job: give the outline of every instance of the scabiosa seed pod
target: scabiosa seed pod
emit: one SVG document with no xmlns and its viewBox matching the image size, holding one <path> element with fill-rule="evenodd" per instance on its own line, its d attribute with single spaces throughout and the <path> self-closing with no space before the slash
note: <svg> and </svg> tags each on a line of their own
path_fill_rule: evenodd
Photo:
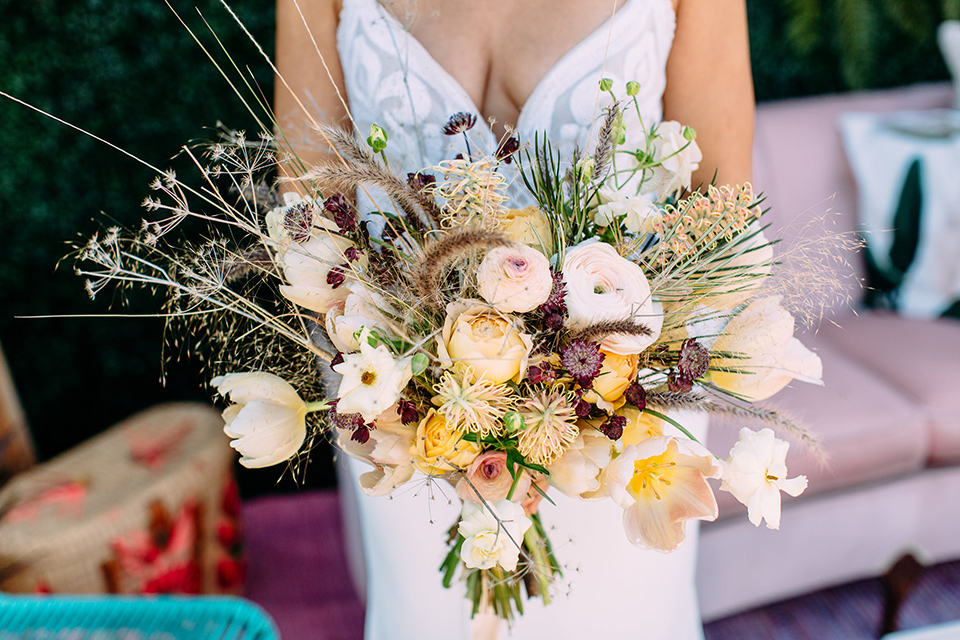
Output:
<svg viewBox="0 0 960 640">
<path fill-rule="evenodd" d="M 552 384 L 557 378 L 557 373 L 555 369 L 548 364 L 544 363 L 543 365 L 534 365 L 529 367 L 527 373 L 527 377 L 530 382 L 534 384 Z"/>
<path fill-rule="evenodd" d="M 578 418 L 583 419 L 587 418 L 593 410 L 594 405 L 582 399 L 577 399 L 574 403 L 574 410 Z"/>
<path fill-rule="evenodd" d="M 620 439 L 623 433 L 624 428 L 626 424 L 626 418 L 619 415 L 612 415 L 599 426 L 599 430 L 610 439 L 615 441 Z"/>
<path fill-rule="evenodd" d="M 336 289 L 343 285 L 345 281 L 345 273 L 344 268 L 349 265 L 343 265 L 331 268 L 326 277 L 326 282 L 334 289 Z"/>
<path fill-rule="evenodd" d="M 590 387 L 593 381 L 600 373 L 605 355 L 600 352 L 600 344 L 596 343 L 575 340 L 561 350 L 561 364 L 574 379 L 583 387 Z"/>
<path fill-rule="evenodd" d="M 344 252 L 344 256 L 348 262 L 353 262 L 357 260 L 362 256 L 363 252 L 359 249 L 355 247 L 348 247 Z"/>
<path fill-rule="evenodd" d="M 680 372 L 676 370 L 673 370 L 668 377 L 668 390 L 673 393 L 686 393 L 692 390 L 693 385 L 693 381 L 685 376 Z"/>
<path fill-rule="evenodd" d="M 442 132 L 446 135 L 451 136 L 468 131 L 476 124 L 477 118 L 475 115 L 467 112 L 458 112 L 452 116 L 442 128 Z"/>
<path fill-rule="evenodd" d="M 372 423 L 362 425 L 355 430 L 351 436 L 351 440 L 358 442 L 360 444 L 364 444 L 370 439 L 370 430 L 375 427 Z"/>
<path fill-rule="evenodd" d="M 627 401 L 641 411 L 646 407 L 646 391 L 639 383 L 633 382 L 627 388 L 624 393 L 624 396 Z"/>
<path fill-rule="evenodd" d="M 330 366 L 331 368 L 344 362 L 344 354 L 338 351 L 335 355 L 330 362 Z"/>
<path fill-rule="evenodd" d="M 514 135 L 502 140 L 495 154 L 497 158 L 507 164 L 513 163 L 513 154 L 519 150 L 519 144 L 518 140 Z"/>
<path fill-rule="evenodd" d="M 403 424 L 418 423 L 421 419 L 414 402 L 407 400 L 402 400 L 398 402 L 396 410 Z"/>
<path fill-rule="evenodd" d="M 357 220 L 356 216 L 345 197 L 341 194 L 336 194 L 324 200 L 324 208 L 332 214 L 334 221 L 342 233 L 346 234 L 350 234 L 356 231 L 357 227 Z"/>
<path fill-rule="evenodd" d="M 408 186 L 416 191 L 421 191 L 427 187 L 436 183 L 436 178 L 433 174 L 416 172 L 418 173 L 407 173 L 407 182 Z"/>
</svg>

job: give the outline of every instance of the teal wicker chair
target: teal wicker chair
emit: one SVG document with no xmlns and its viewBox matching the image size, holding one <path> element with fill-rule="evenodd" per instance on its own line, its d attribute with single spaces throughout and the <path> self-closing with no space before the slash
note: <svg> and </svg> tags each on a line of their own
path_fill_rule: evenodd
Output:
<svg viewBox="0 0 960 640">
<path fill-rule="evenodd" d="M 272 620 L 255 604 L 241 598 L 225 596 L 204 596 L 190 597 L 168 596 L 29 596 L 0 594 L 0 640 L 279 640 L 279 634 Z"/>
</svg>

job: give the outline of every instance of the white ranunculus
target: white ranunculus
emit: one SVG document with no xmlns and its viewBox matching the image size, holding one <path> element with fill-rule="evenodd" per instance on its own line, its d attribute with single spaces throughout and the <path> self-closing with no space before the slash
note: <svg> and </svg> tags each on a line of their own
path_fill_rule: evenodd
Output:
<svg viewBox="0 0 960 640">
<path fill-rule="evenodd" d="M 623 190 L 619 190 L 608 187 L 601 187 L 599 191 L 600 202 L 593 221 L 599 226 L 608 226 L 618 218 L 623 217 L 625 227 L 628 232 L 634 234 L 644 234 L 653 232 L 653 224 L 661 215 L 661 209 L 647 198 L 629 195 Z"/>
<path fill-rule="evenodd" d="M 389 325 L 381 311 L 393 312 L 392 307 L 384 298 L 359 281 L 351 281 L 343 285 L 348 291 L 342 307 L 337 304 L 327 312 L 324 318 L 328 336 L 339 351 L 347 353 L 356 351 L 360 349 L 356 336 L 363 328 L 378 328 L 389 331 Z"/>
<path fill-rule="evenodd" d="M 748 306 L 730 321 L 711 349 L 713 353 L 722 354 L 711 361 L 711 381 L 720 388 L 738 394 L 751 401 L 758 401 L 771 397 L 794 379 L 822 386 L 822 364 L 819 357 L 808 349 L 797 339 L 793 337 L 794 317 L 779 305 L 780 296 L 771 296 L 751 301 Z"/>
<path fill-rule="evenodd" d="M 646 326 L 650 331 L 650 335 L 611 334 L 600 342 L 604 350 L 622 355 L 639 354 L 658 338 L 663 322 L 661 306 L 653 300 L 648 282 L 639 265 L 619 255 L 611 245 L 594 240 L 587 240 L 567 250 L 562 267 L 563 278 L 567 288 L 566 299 L 569 323 L 573 326 L 586 326 L 604 321 L 629 321 Z"/>
<path fill-rule="evenodd" d="M 581 427 L 578 437 L 560 457 L 548 466 L 550 484 L 566 495 L 574 497 L 597 491 L 600 487 L 599 477 L 601 470 L 609 464 L 612 458 L 614 443 L 608 437 L 597 430 L 589 427 Z"/>
<path fill-rule="evenodd" d="M 231 446 L 242 455 L 240 463 L 247 468 L 260 468 L 288 460 L 296 454 L 306 437 L 306 405 L 291 385 L 278 376 L 264 372 L 235 373 L 215 377 L 211 382 L 222 396 L 227 397 L 233 402 L 223 413 L 224 431 L 232 439 Z"/>
<path fill-rule="evenodd" d="M 367 258 L 362 253 L 359 259 L 350 264 L 343 254 L 346 250 L 354 246 L 353 242 L 337 233 L 337 228 L 334 222 L 318 217 L 317 222 L 324 225 L 324 229 L 315 229 L 313 235 L 303 243 L 292 243 L 286 246 L 279 255 L 285 278 L 289 284 L 280 287 L 281 294 L 296 305 L 324 314 L 337 304 L 342 303 L 350 292 L 342 283 L 337 287 L 327 281 L 331 269 L 342 268 L 346 279 L 351 279 L 353 270 L 366 268 Z"/>
<path fill-rule="evenodd" d="M 343 375 L 338 392 L 337 412 L 342 414 L 355 413 L 361 414 L 366 422 L 372 421 L 398 400 L 402 391 L 412 378 L 411 358 L 407 357 L 398 358 L 392 355 L 387 347 L 383 344 L 373 347 L 369 344 L 367 330 L 360 336 L 359 353 L 344 355 L 344 362 L 333 366 L 334 371 Z"/>
<path fill-rule="evenodd" d="M 807 486 L 807 478 L 803 475 L 788 479 L 785 461 L 789 445 L 786 441 L 775 438 L 773 431 L 767 427 L 756 432 L 744 427 L 725 464 L 720 489 L 727 491 L 748 508 L 748 519 L 757 527 L 763 519 L 769 529 L 779 529 L 781 509 L 780 490 L 795 497 L 801 494 Z"/>
<path fill-rule="evenodd" d="M 461 550 L 461 558 L 468 568 L 490 569 L 498 565 L 506 571 L 513 571 L 517 566 L 520 548 L 525 533 L 532 523 L 525 514 L 522 506 L 504 499 L 485 505 L 478 502 L 468 501 L 464 502 L 458 529 L 460 535 L 465 538 Z"/>
<path fill-rule="evenodd" d="M 695 140 L 687 140 L 684 136 L 685 127 L 676 121 L 663 121 L 656 129 L 657 136 L 654 141 L 654 160 L 662 163 L 654 168 L 651 180 L 645 184 L 645 191 L 652 190 L 656 192 L 658 200 L 662 201 L 682 190 L 690 188 L 693 171 L 697 169 L 702 158 L 702 154 Z"/>
<path fill-rule="evenodd" d="M 510 246 L 494 248 L 487 253 L 477 270 L 477 279 L 478 289 L 482 297 L 496 309 L 505 313 L 525 313 L 533 310 L 546 301 L 551 292 L 553 282 L 548 260 L 542 253 L 531 247 L 519 243 Z"/>
</svg>

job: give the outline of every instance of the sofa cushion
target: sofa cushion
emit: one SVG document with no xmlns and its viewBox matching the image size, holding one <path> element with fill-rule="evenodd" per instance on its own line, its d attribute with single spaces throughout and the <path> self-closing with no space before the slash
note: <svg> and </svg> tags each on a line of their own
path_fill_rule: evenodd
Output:
<svg viewBox="0 0 960 640">
<path fill-rule="evenodd" d="M 786 463 L 790 476 L 805 474 L 809 478 L 808 495 L 890 478 L 921 470 L 925 465 L 929 444 L 929 430 L 921 409 L 899 390 L 821 338 L 807 335 L 800 337 L 806 345 L 817 352 L 823 362 L 825 387 L 795 382 L 765 403 L 767 407 L 782 410 L 802 424 L 815 426 L 814 435 L 819 439 L 827 458 L 824 465 L 810 451 L 783 434 L 777 435 L 792 442 Z M 714 417 L 711 422 L 708 446 L 718 455 L 724 458 L 736 440 L 741 426 L 759 430 L 764 423 Z M 720 491 L 717 495 L 722 517 L 742 513 L 744 509 L 728 492 Z"/>
<path fill-rule="evenodd" d="M 954 464 L 960 461 L 960 394 L 957 389 L 957 382 L 960 378 L 960 321 L 945 318 L 936 320 L 909 318 L 886 312 L 866 312 L 855 318 L 846 319 L 842 327 L 826 326 L 821 329 L 822 338 L 871 371 L 918 405 L 930 431 L 927 455 L 930 461 L 937 464 Z"/>
</svg>

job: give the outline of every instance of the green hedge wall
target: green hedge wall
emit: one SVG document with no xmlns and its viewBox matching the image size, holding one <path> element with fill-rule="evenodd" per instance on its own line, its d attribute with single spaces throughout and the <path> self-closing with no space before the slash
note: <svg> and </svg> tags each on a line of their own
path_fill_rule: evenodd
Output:
<svg viewBox="0 0 960 640">
<path fill-rule="evenodd" d="M 0 99 L 0 336 L 42 457 L 52 456 L 149 404 L 168 399 L 208 399 L 209 394 L 190 363 L 162 363 L 162 321 L 153 318 L 23 318 L 61 314 L 144 313 L 156 309 L 156 300 L 134 294 L 127 305 L 108 296 L 91 303 L 67 262 L 56 268 L 69 242 L 109 224 L 138 225 L 152 172 L 110 148 L 8 100 Z M 181 167 L 181 177 L 190 171 L 176 156 L 180 145 L 192 139 L 212 137 L 211 127 L 221 121 L 234 128 L 253 128 L 252 120 L 162 0 L 0 0 L 0 88 L 114 143 L 160 167 Z M 844 90 L 850 85 L 841 60 L 844 49 L 831 31 L 801 46 L 787 47 L 791 0 L 750 0 L 749 7 L 757 98 L 766 99 Z M 876 61 L 856 82 L 864 86 L 886 86 L 947 77 L 931 38 L 907 39 L 895 24 L 880 24 L 873 39 Z M 217 0 L 173 0 L 173 5 L 198 33 L 206 31 L 193 6 L 197 6 L 241 66 L 249 65 L 265 95 L 272 94 L 272 75 Z M 232 6 L 265 49 L 272 51 L 273 27 L 272 2 L 237 0 Z M 249 486 L 273 484 L 277 470 L 244 474 Z M 308 479 L 310 485 L 331 483 L 329 464 L 318 464 Z M 823 12 L 824 30 L 832 23 L 829 11 Z M 163 369 L 167 371 L 166 387 L 159 380 Z"/>
</svg>

